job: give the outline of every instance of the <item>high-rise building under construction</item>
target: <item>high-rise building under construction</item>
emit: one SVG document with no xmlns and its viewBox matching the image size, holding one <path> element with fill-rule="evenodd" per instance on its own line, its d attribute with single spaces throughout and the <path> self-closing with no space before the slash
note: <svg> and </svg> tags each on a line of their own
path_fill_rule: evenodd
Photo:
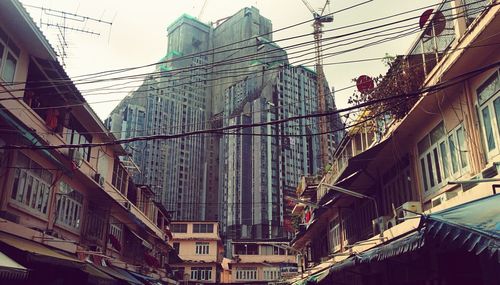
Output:
<svg viewBox="0 0 500 285">
<path fill-rule="evenodd" d="M 315 72 L 304 67 L 290 65 L 285 51 L 272 42 L 272 23 L 262 16 L 256 8 L 244 8 L 215 27 L 203 23 L 185 14 L 168 27 L 168 54 L 157 64 L 155 73 L 151 74 L 137 91 L 133 92 L 116 107 L 107 120 L 108 127 L 121 138 L 158 134 L 178 134 L 203 129 L 213 129 L 231 125 L 259 123 L 318 112 Z M 135 174 L 137 182 L 151 185 L 158 198 L 173 214 L 174 219 L 203 219 L 220 221 L 223 235 L 228 238 L 271 238 L 286 236 L 287 213 L 284 198 L 292 193 L 301 175 L 315 174 L 320 168 L 320 161 L 317 119 L 310 118 L 286 123 L 180 137 L 166 140 L 133 142 L 127 148 L 142 172 Z M 339 116 L 330 116 L 330 129 L 339 129 L 341 125 Z M 335 109 L 333 97 L 327 96 L 329 109 Z M 335 139 L 331 135 L 331 145 L 335 148 Z"/>
</svg>

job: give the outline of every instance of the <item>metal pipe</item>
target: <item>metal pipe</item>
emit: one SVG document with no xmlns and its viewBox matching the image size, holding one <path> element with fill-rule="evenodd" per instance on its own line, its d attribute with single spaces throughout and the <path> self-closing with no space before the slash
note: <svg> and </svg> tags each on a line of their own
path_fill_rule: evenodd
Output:
<svg viewBox="0 0 500 285">
<path fill-rule="evenodd" d="M 484 179 L 474 179 L 470 180 L 454 181 L 449 181 L 448 183 L 449 185 L 462 184 L 474 183 L 489 182 L 495 182 L 500 181 L 500 178 L 486 178 Z"/>
</svg>

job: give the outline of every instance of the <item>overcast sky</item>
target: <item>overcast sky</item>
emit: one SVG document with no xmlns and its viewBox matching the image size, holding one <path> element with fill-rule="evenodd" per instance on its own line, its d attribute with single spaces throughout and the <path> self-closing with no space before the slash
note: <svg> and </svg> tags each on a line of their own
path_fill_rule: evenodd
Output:
<svg viewBox="0 0 500 285">
<path fill-rule="evenodd" d="M 209 0 L 200 16 L 204 0 L 20 0 L 24 4 L 65 11 L 112 22 L 112 26 L 101 23 L 66 20 L 67 26 L 98 32 L 99 36 L 66 30 L 67 49 L 66 70 L 71 77 L 114 69 L 139 66 L 156 62 L 167 53 L 167 26 L 184 13 L 197 17 L 204 22 L 212 22 L 230 16 L 245 7 L 254 6 L 258 8 L 263 16 L 271 20 L 275 31 L 311 19 L 311 14 L 301 0 Z M 333 63 L 377 57 L 383 57 L 386 53 L 392 55 L 406 53 L 417 36 L 413 34 L 390 42 L 361 49 L 335 56 L 325 57 L 325 73 L 330 86 L 338 90 L 353 84 L 351 79 L 364 74 L 374 76 L 385 72 L 385 67 L 380 60 L 346 64 L 328 65 Z M 441 2 L 437 0 L 406 1 L 400 0 L 373 0 L 367 4 L 336 14 L 334 22 L 325 24 L 324 30 L 337 29 L 325 32 L 324 38 L 364 29 L 421 14 L 425 9 L 381 21 L 344 29 L 339 28 L 369 20 L 385 17 Z M 101 119 L 105 119 L 121 98 L 127 95 L 136 83 L 129 83 L 130 88 L 116 87 L 112 93 L 85 96 Z M 287 29 L 273 35 L 274 40 L 287 38 L 312 32 L 311 22 Z M 35 21 L 55 24 L 62 21 L 42 9 L 27 7 Z M 331 13 L 365 1 L 361 0 L 331 1 Z M 351 48 L 382 38 L 375 38 L 362 42 L 352 38 L 349 45 L 333 48 L 324 52 L 326 54 Z M 42 27 L 42 29 L 56 49 L 60 46 L 56 28 Z M 336 93 L 337 106 L 347 107 L 347 98 L 354 92 L 352 88 Z M 312 40 L 312 35 L 291 41 L 279 41 L 279 45 L 284 47 L 296 43 Z M 312 7 L 318 8 L 325 4 L 324 0 L 308 0 Z M 96 87 L 88 85 L 78 85 L 84 95 L 89 94 L 88 90 Z M 369 37 L 402 31 L 402 29 L 376 33 Z M 398 27 L 407 24 L 418 24 L 418 19 L 393 26 Z M 143 73 L 152 71 L 153 67 L 134 71 L 134 73 Z M 94 103 L 99 101 L 107 101 L 104 103 Z"/>
</svg>

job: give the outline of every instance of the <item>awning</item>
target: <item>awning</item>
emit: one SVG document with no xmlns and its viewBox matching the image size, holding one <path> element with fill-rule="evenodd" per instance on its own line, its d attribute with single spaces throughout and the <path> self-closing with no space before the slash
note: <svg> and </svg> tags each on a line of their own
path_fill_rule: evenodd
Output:
<svg viewBox="0 0 500 285">
<path fill-rule="evenodd" d="M 315 284 L 320 282 L 324 279 L 329 275 L 329 271 L 327 266 L 326 268 L 321 269 L 318 271 L 314 273 L 309 276 L 299 280 L 293 283 L 293 285 L 298 285 Z"/>
<path fill-rule="evenodd" d="M 144 275 L 130 271 L 129 271 L 133 276 L 140 280 L 145 284 L 150 285 L 163 285 L 162 282 L 154 278 Z"/>
<path fill-rule="evenodd" d="M 392 257 L 416 250 L 421 248 L 424 244 L 425 239 L 423 238 L 424 232 L 423 230 L 418 231 L 413 231 L 402 237 L 391 241 L 386 244 L 383 244 L 372 249 L 366 251 L 356 256 L 349 258 L 358 263 L 367 263 L 375 261 L 381 261 L 386 259 Z"/>
<path fill-rule="evenodd" d="M 0 280 L 23 280 L 27 278 L 28 274 L 29 273 L 27 268 L 21 265 L 0 251 Z"/>
<path fill-rule="evenodd" d="M 423 216 L 418 230 L 410 232 L 403 236 L 389 241 L 376 247 L 349 258 L 353 264 L 376 262 L 417 250 L 425 246 L 426 242 L 441 242 L 449 244 L 453 244 L 477 255 L 485 252 L 491 257 L 499 253 L 500 243 L 500 194 L 491 196 L 466 203 L 426 216 Z M 337 270 L 333 265 L 332 270 Z"/>
<path fill-rule="evenodd" d="M 127 282 L 128 284 L 135 285 L 143 285 L 143 283 L 128 273 L 127 271 L 123 270 L 119 270 L 119 268 L 106 266 L 96 266 L 98 270 L 99 270 L 117 279 Z"/>
<path fill-rule="evenodd" d="M 90 264 L 86 264 L 83 270 L 83 271 L 87 273 L 88 275 L 87 283 L 89 284 L 102 285 L 115 285 L 117 284 L 117 280 L 102 272 L 94 265 Z"/>
<path fill-rule="evenodd" d="M 465 203 L 421 218 L 420 225 L 418 229 L 398 238 L 389 241 L 376 247 L 349 258 L 343 262 L 332 266 L 330 272 L 339 271 L 348 266 L 352 266 L 358 264 L 380 261 L 422 248 L 429 242 L 440 242 L 457 246 L 462 248 L 477 255 L 485 252 L 490 257 L 498 256 L 500 263 L 500 194 L 491 196 Z"/>
<path fill-rule="evenodd" d="M 478 255 L 485 252 L 491 257 L 497 255 L 500 262 L 500 194 L 490 196 L 466 203 L 426 216 L 422 221 L 426 226 L 426 238 L 430 238 L 441 241 L 445 241 L 456 245 Z"/>
<path fill-rule="evenodd" d="M 179 282 L 173 279 L 166 277 L 165 277 L 161 279 L 163 282 L 163 283 L 175 285 L 180 283 Z"/>
<path fill-rule="evenodd" d="M 47 247 L 42 244 L 29 240 L 18 237 L 0 231 L 0 243 L 11 247 L 16 250 L 21 251 L 26 253 L 26 257 L 28 262 L 46 263 L 57 265 L 74 268 L 80 269 L 84 269 L 84 263 L 75 258 L 70 257 L 60 253 Z"/>
<path fill-rule="evenodd" d="M 338 272 L 355 265 L 356 263 L 357 258 L 355 255 L 344 260 L 334 264 L 331 268 L 330 266 L 329 272 L 332 273 Z"/>
<path fill-rule="evenodd" d="M 373 160 L 375 157 L 384 147 L 389 141 L 388 139 L 384 139 L 379 143 L 366 150 L 355 156 L 351 157 L 348 161 L 346 168 L 345 168 L 337 179 L 338 182 L 354 174 L 360 170 L 366 168 L 371 160 Z"/>
<path fill-rule="evenodd" d="M 329 270 L 324 270 L 317 273 L 312 275 L 313 276 L 308 277 L 305 284 L 315 284 L 320 282 L 324 279 L 329 275 Z"/>
</svg>

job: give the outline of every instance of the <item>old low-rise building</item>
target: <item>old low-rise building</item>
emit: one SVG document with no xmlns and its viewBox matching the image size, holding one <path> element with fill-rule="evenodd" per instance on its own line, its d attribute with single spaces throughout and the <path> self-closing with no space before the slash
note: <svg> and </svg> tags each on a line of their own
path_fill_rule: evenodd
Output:
<svg viewBox="0 0 500 285">
<path fill-rule="evenodd" d="M 168 238 L 165 231 L 169 222 L 168 213 L 151 200 L 150 190 L 143 186 L 137 186 L 129 179 L 130 171 L 124 161 L 129 156 L 105 127 L 66 74 L 50 44 L 18 0 L 0 1 L 0 253 L 14 263 L 1 263 L 0 283 L 45 284 L 121 284 L 125 282 L 140 284 L 154 280 L 173 282 L 168 275 Z"/>
<path fill-rule="evenodd" d="M 468 1 L 455 0 L 442 2 L 437 7 L 407 55 L 396 58 L 411 71 L 420 70 L 423 78 L 413 77 L 411 79 L 422 83 L 420 87 L 404 94 L 406 102 L 416 98 L 402 116 L 381 119 L 381 115 L 373 119 L 373 133 L 364 140 L 359 131 L 351 131 L 339 149 L 331 171 L 322 177 L 300 185 L 297 192 L 301 201 L 293 210 L 302 223 L 292 243 L 293 248 L 302 252 L 302 265 L 307 269 L 290 282 L 297 284 L 312 281 L 323 284 L 495 284 L 499 282 L 498 269 L 499 223 L 498 190 L 499 173 L 500 117 L 500 57 L 497 46 L 500 39 L 500 10 L 498 1 Z M 394 73 L 390 70 L 383 84 L 391 84 Z M 389 103 L 385 103 L 386 109 L 395 107 Z M 381 121 L 389 124 L 380 129 Z M 385 97 L 398 95 L 397 91 Z"/>
<path fill-rule="evenodd" d="M 226 264 L 223 264 L 224 274 L 225 279 L 223 283 L 238 284 L 276 284 L 281 282 L 285 279 L 296 274 L 298 270 L 297 265 L 297 257 L 295 253 L 289 246 L 289 242 L 285 240 L 235 240 L 231 243 L 233 255 L 232 259 L 228 260 Z"/>
<path fill-rule="evenodd" d="M 181 259 L 176 262 L 172 261 L 171 266 L 177 279 L 183 284 L 196 284 L 217 283 L 221 282 L 220 274 L 221 270 L 221 264 L 224 252 L 222 242 L 219 233 L 220 230 L 218 222 L 202 221 L 175 221 L 170 224 L 170 228 L 173 238 L 171 241 L 171 245 Z"/>
</svg>

